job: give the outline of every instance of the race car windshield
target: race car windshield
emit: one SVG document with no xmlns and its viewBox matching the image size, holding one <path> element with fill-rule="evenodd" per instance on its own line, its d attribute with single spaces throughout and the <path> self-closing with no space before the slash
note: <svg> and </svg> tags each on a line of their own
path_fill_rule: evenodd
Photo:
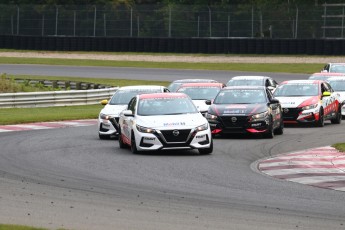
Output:
<svg viewBox="0 0 345 230">
<path fill-rule="evenodd" d="M 183 83 L 171 83 L 168 87 L 169 91 L 172 92 L 176 92 L 178 89 Z"/>
<path fill-rule="evenodd" d="M 227 84 L 227 86 L 262 86 L 264 85 L 264 81 L 260 79 L 237 79 L 239 80 L 234 79 L 232 80 L 230 80 Z"/>
<path fill-rule="evenodd" d="M 318 94 L 318 85 L 316 84 L 285 84 L 279 86 L 274 93 L 274 96 L 277 97 L 288 97 L 307 96 L 317 96 Z"/>
<path fill-rule="evenodd" d="M 134 89 L 132 90 L 121 90 L 117 91 L 115 95 L 112 98 L 109 104 L 112 105 L 127 105 L 131 99 L 135 96 L 139 94 L 148 93 L 157 93 L 161 92 L 160 89 Z"/>
<path fill-rule="evenodd" d="M 345 73 L 345 65 L 332 65 L 329 72 L 344 73 Z"/>
<path fill-rule="evenodd" d="M 179 92 L 187 94 L 192 100 L 210 100 L 214 99 L 220 90 L 220 88 L 216 87 L 187 87 L 185 88 L 181 88 L 177 91 Z"/>
<path fill-rule="evenodd" d="M 219 93 L 215 99 L 213 104 L 256 104 L 265 103 L 267 102 L 266 95 L 264 91 L 265 90 L 257 89 L 250 90 L 246 89 L 240 89 L 236 90 L 225 90 Z"/>
<path fill-rule="evenodd" d="M 139 101 L 138 110 L 137 109 L 137 114 L 143 116 L 169 115 L 183 114 L 194 113 L 198 113 L 198 111 L 191 100 L 188 98 L 184 97 L 181 97 L 177 98 L 153 98 L 143 99 Z"/>
<path fill-rule="evenodd" d="M 345 91 L 345 81 L 330 81 L 329 83 L 335 92 L 336 91 Z"/>
</svg>

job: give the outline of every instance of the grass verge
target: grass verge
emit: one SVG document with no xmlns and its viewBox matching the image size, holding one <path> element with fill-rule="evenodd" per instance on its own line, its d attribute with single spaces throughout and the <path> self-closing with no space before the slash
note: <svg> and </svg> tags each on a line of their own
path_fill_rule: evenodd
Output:
<svg viewBox="0 0 345 230">
<path fill-rule="evenodd" d="M 14 225 L 8 225 L 0 224 L 0 230 L 45 230 L 45 228 L 39 228 L 26 226 Z"/>
<path fill-rule="evenodd" d="M 333 144 L 332 147 L 333 147 L 340 151 L 341 152 L 345 152 L 345 143 L 335 143 L 337 144 Z"/>
<path fill-rule="evenodd" d="M 197 63 L 175 62 L 153 62 L 131 61 L 96 60 L 74 59 L 43 58 L 26 58 L 0 57 L 0 64 L 34 64 L 55 65 L 78 66 L 88 66 L 111 67 L 129 67 L 152 68 L 184 69 L 199 70 L 215 70 L 238 71 L 268 72 L 300 73 L 310 73 L 319 72 L 323 68 L 324 64 L 294 63 L 223 63 Z"/>
<path fill-rule="evenodd" d="M 100 103 L 99 105 L 94 105 L 72 106 L 56 107 L 34 108 L 4 108 L 0 109 L 0 125 L 16 124 L 36 122 L 51 121 L 71 120 L 78 119 L 96 119 L 100 111 L 103 107 Z"/>
</svg>

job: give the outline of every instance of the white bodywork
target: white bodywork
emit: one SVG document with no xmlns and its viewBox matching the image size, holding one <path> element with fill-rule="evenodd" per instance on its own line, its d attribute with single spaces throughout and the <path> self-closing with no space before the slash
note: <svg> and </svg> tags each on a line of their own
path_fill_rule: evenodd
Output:
<svg viewBox="0 0 345 230">
<path fill-rule="evenodd" d="M 127 108 L 128 102 L 125 104 L 109 104 L 111 100 L 111 98 L 109 101 L 100 112 L 98 118 L 98 131 L 101 138 L 101 136 L 105 136 L 118 135 L 117 131 L 114 126 L 110 121 L 109 119 L 112 118 L 118 120 L 119 117 L 121 112 Z M 118 91 L 122 91 L 139 90 L 145 91 L 146 90 L 151 91 L 155 90 L 157 92 L 163 92 L 166 88 L 162 86 L 150 85 L 139 85 L 137 86 L 127 86 L 119 88 L 112 97 L 114 97 Z"/>
</svg>

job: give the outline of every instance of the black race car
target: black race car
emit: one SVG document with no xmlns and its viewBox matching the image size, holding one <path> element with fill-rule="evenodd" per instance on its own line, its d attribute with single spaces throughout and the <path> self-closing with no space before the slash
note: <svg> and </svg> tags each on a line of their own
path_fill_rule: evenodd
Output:
<svg viewBox="0 0 345 230">
<path fill-rule="evenodd" d="M 224 87 L 219 93 L 211 105 L 211 100 L 206 102 L 206 103 L 210 104 L 206 117 L 210 125 L 213 135 L 219 134 L 238 133 L 260 133 L 269 138 L 273 138 L 275 134 L 283 134 L 284 125 L 280 102 L 274 98 L 270 90 L 263 86 L 234 86 L 232 87 Z"/>
</svg>

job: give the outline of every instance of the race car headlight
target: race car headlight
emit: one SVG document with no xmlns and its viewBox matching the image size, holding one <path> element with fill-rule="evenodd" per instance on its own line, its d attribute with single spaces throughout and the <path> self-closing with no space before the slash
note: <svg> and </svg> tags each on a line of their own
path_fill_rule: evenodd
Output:
<svg viewBox="0 0 345 230">
<path fill-rule="evenodd" d="M 196 130 L 198 132 L 203 131 L 208 129 L 208 123 L 206 123 L 202 125 L 197 127 Z"/>
<path fill-rule="evenodd" d="M 218 117 L 215 115 L 208 113 L 206 113 L 205 116 L 206 119 L 213 120 L 217 120 Z"/>
<path fill-rule="evenodd" d="M 260 121 L 265 120 L 268 116 L 269 112 L 267 111 L 265 112 L 253 115 L 251 118 L 251 121 Z"/>
<path fill-rule="evenodd" d="M 137 125 L 136 126 L 136 127 L 139 132 L 146 133 L 153 133 L 156 131 L 154 129 L 141 126 Z"/>
<path fill-rule="evenodd" d="M 101 113 L 100 116 L 101 119 L 106 120 L 108 120 L 112 117 L 106 114 Z"/>
<path fill-rule="evenodd" d="M 312 104 L 314 105 L 310 105 L 302 107 L 302 110 L 307 110 L 316 108 L 318 105 L 319 104 Z"/>
</svg>

